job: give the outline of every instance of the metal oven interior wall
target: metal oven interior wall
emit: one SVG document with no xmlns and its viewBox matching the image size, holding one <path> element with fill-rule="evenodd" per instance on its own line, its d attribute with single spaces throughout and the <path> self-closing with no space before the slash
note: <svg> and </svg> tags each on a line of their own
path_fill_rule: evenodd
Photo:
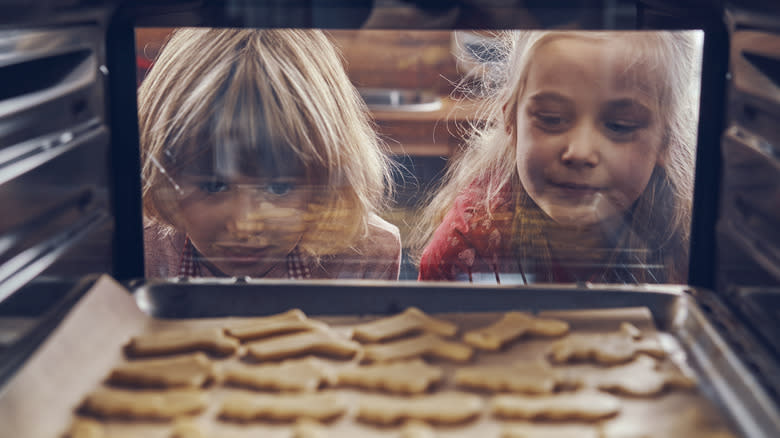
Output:
<svg viewBox="0 0 780 438">
<path fill-rule="evenodd" d="M 776 337 L 780 330 L 780 239 L 780 156 L 780 45 L 780 8 L 743 4 L 727 7 L 726 17 L 729 28 L 730 56 L 726 102 L 726 120 L 721 142 L 722 166 L 718 219 L 715 229 L 717 246 L 716 283 L 715 288 L 759 336 L 776 358 L 780 358 L 780 340 Z M 761 373 L 766 376 L 777 375 L 777 371 L 770 372 L 765 370 Z M 774 386 L 780 394 L 780 382 L 776 381 Z M 765 364 L 757 363 L 757 368 L 764 368 Z"/>
<path fill-rule="evenodd" d="M 114 223 L 111 198 L 110 130 L 107 112 L 105 53 L 105 24 L 109 9 L 93 1 L 88 8 L 68 2 L 9 2 L 0 6 L 0 116 L 0 251 L 0 381 L 4 381 L 35 349 L 74 302 L 73 288 L 94 273 L 113 272 Z"/>
<path fill-rule="evenodd" d="M 111 271 L 112 219 L 109 190 L 109 129 L 106 113 L 105 74 L 103 47 L 103 31 L 98 24 L 81 23 L 51 28 L 33 25 L 26 29 L 0 28 L 0 80 L 4 85 L 0 97 L 0 203 L 4 210 L 0 221 L 0 301 L 23 284 L 41 275 L 54 275 L 76 279 L 90 273 Z M 61 258 L 68 253 L 68 260 Z"/>
</svg>

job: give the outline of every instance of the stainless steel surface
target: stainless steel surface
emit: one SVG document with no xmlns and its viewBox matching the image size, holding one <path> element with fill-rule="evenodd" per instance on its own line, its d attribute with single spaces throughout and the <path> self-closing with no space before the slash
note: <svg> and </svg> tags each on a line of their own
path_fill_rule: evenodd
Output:
<svg viewBox="0 0 780 438">
<path fill-rule="evenodd" d="M 0 303 L 39 274 L 61 275 L 63 279 L 76 279 L 92 273 L 111 271 L 113 228 L 110 200 L 110 129 L 107 125 L 105 89 L 104 44 L 105 30 L 96 23 L 85 21 L 76 25 L 0 30 L 0 81 L 7 85 L 0 89 L 0 204 L 7 213 L 0 215 Z"/>
<path fill-rule="evenodd" d="M 701 391 L 719 406 L 745 437 L 775 437 L 780 427 L 780 413 L 778 406 L 726 341 L 684 287 L 666 286 L 646 286 L 624 287 L 589 285 L 585 287 L 552 286 L 531 288 L 487 287 L 463 284 L 354 282 L 350 283 L 263 281 L 240 279 L 210 279 L 180 281 L 148 281 L 135 285 L 134 293 L 139 307 L 147 314 L 160 318 L 192 318 L 263 315 L 276 313 L 296 307 L 311 315 L 390 314 L 410 306 L 417 306 L 427 312 L 470 312 L 520 310 L 531 311 L 578 309 L 601 309 L 643 306 L 650 310 L 658 329 L 670 334 L 684 349 L 689 366 L 699 375 Z"/>
<path fill-rule="evenodd" d="M 775 399 L 780 399 L 780 347 L 777 318 L 780 314 L 780 304 L 776 292 L 780 279 L 780 174 L 780 57 L 780 22 L 778 14 L 761 13 L 746 5 L 731 5 L 726 14 L 729 31 L 729 80 L 726 91 L 726 118 L 720 142 L 722 163 L 719 184 L 719 208 L 716 227 L 717 256 L 715 288 L 724 301 L 728 310 L 737 317 L 726 326 L 725 332 L 754 334 L 761 342 L 744 344 L 740 354 L 749 360 L 748 365 L 763 376 L 765 389 L 772 392 Z M 754 350 L 769 351 L 765 354 L 754 355 Z M 738 343 L 745 336 L 737 336 L 734 342 Z"/>
<path fill-rule="evenodd" d="M 752 30 L 740 30 L 733 33 L 731 39 L 731 57 L 733 80 L 733 85 L 736 90 L 751 95 L 768 104 L 780 105 L 780 85 L 776 83 L 778 74 L 776 65 L 780 57 L 780 36 L 771 32 Z"/>
<path fill-rule="evenodd" d="M 6 84 L 0 94 L 0 149 L 4 155 L 0 159 L 0 165 L 12 151 L 9 147 L 49 133 L 65 130 L 93 119 L 103 117 L 105 103 L 102 80 L 99 68 L 101 61 L 102 34 L 99 28 L 81 27 L 40 30 L 12 30 L 0 31 L 0 76 Z"/>
<path fill-rule="evenodd" d="M 776 287 L 780 282 L 780 233 L 777 226 L 780 216 L 780 108 L 780 26 L 769 17 L 753 13 L 748 9 L 729 11 L 730 30 L 729 85 L 727 94 L 725 131 L 721 139 L 722 179 L 720 186 L 720 208 L 717 227 L 719 245 L 718 278 L 717 290 L 726 293 L 736 287 L 755 286 Z"/>
<path fill-rule="evenodd" d="M 370 110 L 382 111 L 416 112 L 435 111 L 442 108 L 442 102 L 441 97 L 427 91 L 422 90 L 400 89 L 368 88 L 360 88 L 359 92 Z"/>
<path fill-rule="evenodd" d="M 94 237 L 110 219 L 108 195 L 108 176 L 105 167 L 97 166 L 91 161 L 108 162 L 108 134 L 104 129 L 98 128 L 72 139 L 67 143 L 47 151 L 38 153 L 20 162 L 0 169 L 0 204 L 15 214 L 0 215 L 0 301 L 43 271 L 70 248 L 79 238 Z M 110 264 L 99 263 L 77 267 L 68 276 L 75 277 L 110 269 Z M 111 260 L 110 237 L 99 237 L 103 245 L 91 245 L 100 260 Z M 3 176 L 14 172 L 13 166 L 24 166 L 17 176 L 4 181 Z"/>
</svg>

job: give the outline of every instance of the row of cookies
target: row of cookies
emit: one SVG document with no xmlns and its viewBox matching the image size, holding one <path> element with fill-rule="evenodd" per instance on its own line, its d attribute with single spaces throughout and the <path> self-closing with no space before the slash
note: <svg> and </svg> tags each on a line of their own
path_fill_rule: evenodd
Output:
<svg viewBox="0 0 780 438">
<path fill-rule="evenodd" d="M 513 394 L 504 394 L 490 397 L 487 404 L 481 395 L 459 391 L 448 391 L 408 397 L 371 394 L 360 395 L 354 405 L 356 421 L 379 425 L 392 425 L 408 420 L 417 420 L 432 424 L 460 424 L 478 418 L 487 409 L 490 414 L 501 419 L 592 422 L 617 415 L 621 409 L 620 399 L 611 395 L 591 390 L 581 390 L 576 392 L 533 396 Z M 344 394 L 332 391 L 304 393 L 262 394 L 236 391 L 228 394 L 221 400 L 217 417 L 223 420 L 240 422 L 265 421 L 273 422 L 306 419 L 328 422 L 345 415 L 351 408 Z M 128 391 L 111 388 L 102 388 L 86 396 L 80 413 L 102 419 L 125 420 L 169 420 L 201 414 L 209 405 L 209 395 L 204 391 L 196 389 L 177 389 L 166 391 Z"/>
<path fill-rule="evenodd" d="M 671 422 L 680 431 L 686 431 L 686 435 L 663 435 L 669 432 L 668 427 L 655 430 L 639 430 L 630 423 L 593 423 L 617 415 L 621 408 L 619 398 L 593 391 L 582 391 L 572 394 L 560 394 L 538 397 L 503 395 L 493 397 L 488 407 L 491 414 L 501 420 L 538 420 L 569 421 L 565 426 L 548 422 L 537 424 L 522 422 L 503 423 L 502 437 L 544 437 L 591 436 L 596 437 L 715 436 L 722 437 L 731 436 L 725 429 L 708 425 L 699 418 L 685 418 Z M 478 395 L 449 391 L 431 395 L 409 397 L 369 396 L 361 397 L 356 405 L 355 420 L 366 423 L 385 426 L 398 425 L 402 435 L 423 436 L 435 436 L 434 425 L 459 425 L 482 416 L 485 403 Z M 325 423 L 345 415 L 350 409 L 345 399 L 337 393 L 321 392 L 317 393 L 254 396 L 234 394 L 223 400 L 218 416 L 222 419 L 244 423 L 258 420 L 283 421 L 295 423 L 294 436 L 325 436 L 328 430 Z M 189 437 L 204 436 L 200 429 L 180 416 L 173 430 L 174 437 Z M 79 431 L 86 428 L 84 421 L 77 421 L 71 430 L 70 438 L 93 436 Z M 149 404 L 159 408 L 163 401 L 148 399 Z M 99 423 L 87 422 L 90 431 L 98 428 Z M 181 404 L 181 400 L 169 397 L 166 402 Z M 183 423 L 192 426 L 187 428 L 177 427 Z M 713 433 L 702 435 L 707 429 Z M 305 434 L 307 430 L 317 435 Z"/>
<path fill-rule="evenodd" d="M 430 356 L 464 362 L 472 356 L 471 346 L 494 351 L 525 334 L 552 336 L 568 335 L 552 344 L 548 357 L 554 363 L 589 361 L 604 365 L 629 364 L 608 368 L 593 386 L 638 395 L 655 393 L 666 385 L 691 387 L 693 380 L 671 367 L 661 370 L 651 357 L 662 359 L 667 354 L 656 338 L 646 338 L 632 324 L 624 323 L 619 331 L 605 334 L 570 334 L 568 324 L 563 321 L 539 318 L 520 312 L 508 312 L 492 325 L 466 332 L 463 336 L 464 344 L 442 338 L 457 333 L 455 324 L 431 317 L 416 308 L 410 308 L 400 314 L 355 326 L 349 333 L 353 339 L 374 343 L 361 346 L 334 332 L 327 324 L 310 319 L 298 309 L 224 329 L 180 332 L 160 332 L 133 338 L 126 349 L 130 356 L 145 356 L 203 349 L 217 355 L 231 354 L 239 349 L 238 341 L 248 341 L 246 357 L 261 362 L 305 354 L 322 354 L 339 357 L 358 357 L 365 361 L 381 363 L 373 367 L 343 370 L 339 379 L 342 383 L 360 385 L 360 379 L 373 379 L 375 383 L 368 386 L 398 392 L 420 393 L 441 379 L 441 370 L 420 364 L 386 365 L 382 363 Z M 567 383 L 554 376 L 555 372 L 542 364 L 526 362 L 502 367 L 471 367 L 459 369 L 454 379 L 457 385 L 479 389 L 530 392 L 548 392 Z M 321 363 L 288 361 L 281 365 L 245 366 L 227 369 L 226 382 L 260 389 L 295 390 L 313 389 L 336 380 Z M 204 358 L 175 360 L 169 364 L 165 360 L 132 362 L 113 372 L 109 379 L 115 383 L 146 386 L 160 386 L 164 381 L 167 368 L 177 369 L 183 379 L 187 370 L 205 372 Z M 421 377 L 407 385 L 391 380 L 399 373 Z M 631 372 L 641 373 L 643 386 L 629 379 L 625 385 L 620 384 L 620 376 L 630 376 Z M 582 382 L 575 376 L 567 376 L 577 387 Z M 401 339 L 396 338 L 416 331 L 422 334 Z M 124 375 L 140 374 L 135 381 Z M 145 379 L 162 380 L 148 385 Z"/>
<path fill-rule="evenodd" d="M 106 380 L 109 385 L 137 388 L 200 388 L 214 382 L 260 390 L 283 391 L 314 391 L 323 387 L 351 387 L 405 394 L 420 394 L 441 383 L 445 376 L 442 368 L 417 359 L 356 366 L 352 364 L 337 366 L 314 357 L 286 360 L 279 363 L 252 364 L 237 362 L 216 367 L 202 351 L 173 357 L 139 360 L 123 363 L 112 370 Z M 551 366 L 542 361 L 519 361 L 504 365 L 484 365 L 462 366 L 455 370 L 452 379 L 455 387 L 492 392 L 512 392 L 532 394 L 548 394 L 559 390 L 587 387 L 636 396 L 657 394 L 666 388 L 693 388 L 696 380 L 669 363 L 663 364 L 649 356 L 641 355 L 631 362 L 605 368 L 598 373 L 583 373 Z"/>
<path fill-rule="evenodd" d="M 603 335 L 569 334 L 569 325 L 564 321 L 540 318 L 521 312 L 508 312 L 493 324 L 464 333 L 461 340 L 447 339 L 455 336 L 459 328 L 453 323 L 431 317 L 420 310 L 412 307 L 399 314 L 352 327 L 347 336 L 335 332 L 325 323 L 307 318 L 302 311 L 295 309 L 281 314 L 260 318 L 236 326 L 195 330 L 158 332 L 134 337 L 124 349 L 131 358 L 172 354 L 200 350 L 219 356 L 230 356 L 237 352 L 255 361 L 277 360 L 292 356 L 307 354 L 324 354 L 337 357 L 356 357 L 367 362 L 384 362 L 426 356 L 459 362 L 469 361 L 474 356 L 474 349 L 496 351 L 522 336 L 566 337 L 554 343 L 549 354 L 550 360 L 557 363 L 589 359 L 605 364 L 627 362 L 641 353 L 664 358 L 665 352 L 654 338 L 643 339 L 640 331 L 628 324 L 620 332 Z"/>
</svg>

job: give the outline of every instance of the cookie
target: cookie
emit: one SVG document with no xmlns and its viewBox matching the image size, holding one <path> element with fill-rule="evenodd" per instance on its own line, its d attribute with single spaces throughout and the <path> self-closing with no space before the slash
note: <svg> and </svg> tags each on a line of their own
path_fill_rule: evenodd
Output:
<svg viewBox="0 0 780 438">
<path fill-rule="evenodd" d="M 482 412 L 483 406 L 482 399 L 477 395 L 455 392 L 444 392 L 439 394 L 409 397 L 383 396 L 374 395 L 361 397 L 358 403 L 358 411 L 356 415 L 360 421 L 382 425 L 388 425 L 400 422 L 404 420 L 416 420 L 436 424 L 458 424 L 475 418 Z"/>
<path fill-rule="evenodd" d="M 494 397 L 491 404 L 491 410 L 495 416 L 507 419 L 573 421 L 595 421 L 614 416 L 620 411 L 621 407 L 620 401 L 616 397 L 596 391 L 579 391 L 574 393 L 564 393 L 540 396 L 501 395 Z"/>
<path fill-rule="evenodd" d="M 219 356 L 226 356 L 234 354 L 239 349 L 239 341 L 226 336 L 222 329 L 216 328 L 192 330 L 173 330 L 156 332 L 133 337 L 125 347 L 126 354 L 131 357 L 157 356 L 200 351 Z"/>
<path fill-rule="evenodd" d="M 429 333 L 418 336 L 381 344 L 373 344 L 364 346 L 364 360 L 371 362 L 384 362 L 423 357 L 431 357 L 458 362 L 470 361 L 475 351 L 469 346 L 456 341 L 448 341 L 435 334 Z"/>
<path fill-rule="evenodd" d="M 306 418 L 302 418 L 297 421 L 292 431 L 291 438 L 324 438 L 327 436 L 325 427 L 320 423 L 314 420 Z"/>
<path fill-rule="evenodd" d="M 526 334 L 549 337 L 561 336 L 569 332 L 569 324 L 564 321 L 552 319 L 539 318 L 526 313 L 518 312 L 507 312 L 500 320 L 488 326 L 466 332 L 463 336 L 464 342 L 476 348 L 493 351 L 498 350 L 508 343 Z"/>
<path fill-rule="evenodd" d="M 359 353 L 363 349 L 359 343 L 342 338 L 333 332 L 317 330 L 313 331 L 284 335 L 247 344 L 247 356 L 257 361 L 276 360 L 307 354 L 320 354 L 333 357 L 350 358 Z"/>
<path fill-rule="evenodd" d="M 630 337 L 634 339 L 641 339 L 643 335 L 640 329 L 633 324 L 628 322 L 622 322 L 620 326 L 620 331 L 624 333 Z"/>
<path fill-rule="evenodd" d="M 108 388 L 101 388 L 87 396 L 80 408 L 82 413 L 97 417 L 113 419 L 150 420 L 169 420 L 181 416 L 198 414 L 206 408 L 207 404 L 206 396 L 202 391 L 191 389 L 171 389 L 163 391 L 152 391 L 148 390 L 136 391 Z"/>
<path fill-rule="evenodd" d="M 344 368 L 338 371 L 338 384 L 373 390 L 382 390 L 394 393 L 417 394 L 424 392 L 434 384 L 439 383 L 443 378 L 442 368 L 431 366 L 419 359 L 415 360 L 389 363 L 384 363 Z"/>
<path fill-rule="evenodd" d="M 411 420 L 406 422 L 405 422 L 400 431 L 400 438 L 435 438 L 436 434 L 434 428 L 422 421 L 416 420 Z"/>
<path fill-rule="evenodd" d="M 502 427 L 500 438 L 600 438 L 598 429 L 589 425 L 553 425 L 521 424 L 507 424 Z"/>
<path fill-rule="evenodd" d="M 355 326 L 353 332 L 354 339 L 363 342 L 379 342 L 412 333 L 421 331 L 435 333 L 444 336 L 454 336 L 457 332 L 457 326 L 449 322 L 434 318 L 426 314 L 418 308 L 413 307 L 409 307 L 402 313 Z"/>
<path fill-rule="evenodd" d="M 459 368 L 455 371 L 454 380 L 457 387 L 498 392 L 510 392 L 534 394 L 549 394 L 561 386 L 578 386 L 569 378 L 565 378 L 562 372 L 553 369 L 544 362 L 524 361 L 509 365 L 483 365 Z"/>
<path fill-rule="evenodd" d="M 287 312 L 267 317 L 259 318 L 252 321 L 225 328 L 225 332 L 230 336 L 246 341 L 272 336 L 304 331 L 322 329 L 327 329 L 328 325 L 318 321 L 308 319 L 304 313 L 298 309 L 294 309 Z"/>
<path fill-rule="evenodd" d="M 585 380 L 588 385 L 619 394 L 637 396 L 650 396 L 655 395 L 666 389 L 691 389 L 696 387 L 697 383 L 696 379 L 686 375 L 677 368 L 668 366 L 664 368 L 660 368 L 656 360 L 644 355 L 627 364 L 615 366 L 602 370 L 597 373 L 588 375 Z"/>
<path fill-rule="evenodd" d="M 99 422 L 93 419 L 77 417 L 72 422 L 67 432 L 64 434 L 63 438 L 105 438 L 105 431 L 103 425 Z"/>
<path fill-rule="evenodd" d="M 223 373 L 223 378 L 225 383 L 254 389 L 288 391 L 314 391 L 324 384 L 336 380 L 331 367 L 320 360 L 311 357 L 306 359 L 289 360 L 276 364 L 251 365 L 243 364 L 236 364 L 225 369 Z"/>
<path fill-rule="evenodd" d="M 344 414 L 347 408 L 345 400 L 336 394 L 324 393 L 305 393 L 291 395 L 287 394 L 273 395 L 232 394 L 226 397 L 219 411 L 219 417 L 222 419 L 242 422 L 260 420 L 279 421 L 292 421 L 304 418 L 325 421 L 334 419 Z"/>
<path fill-rule="evenodd" d="M 174 423 L 170 437 L 171 438 L 206 438 L 206 435 L 201 426 L 190 419 L 177 419 Z"/>
<path fill-rule="evenodd" d="M 203 386 L 214 378 L 214 366 L 206 355 L 200 352 L 168 358 L 138 360 L 122 364 L 113 369 L 107 378 L 107 383 L 115 385 L 150 388 L 189 387 L 195 388 Z"/>
<path fill-rule="evenodd" d="M 649 338 L 642 336 L 625 324 L 620 331 L 603 334 L 571 334 L 553 343 L 549 352 L 549 357 L 552 362 L 559 363 L 589 361 L 606 365 L 618 364 L 630 361 L 638 355 L 643 353 L 658 358 L 666 358 L 666 352 L 656 337 Z"/>
</svg>

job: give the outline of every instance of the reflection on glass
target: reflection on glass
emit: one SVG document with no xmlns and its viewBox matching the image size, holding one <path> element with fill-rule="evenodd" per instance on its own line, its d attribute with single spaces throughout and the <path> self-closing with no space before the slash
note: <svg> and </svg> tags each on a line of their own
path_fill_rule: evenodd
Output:
<svg viewBox="0 0 780 438">
<path fill-rule="evenodd" d="M 421 251 L 420 279 L 507 282 L 604 282 L 631 283 L 682 282 L 686 281 L 699 88 L 700 34 L 696 32 L 635 32 L 609 33 L 524 31 L 504 33 L 495 43 L 498 61 L 485 70 L 490 74 L 492 89 L 478 91 L 485 101 L 484 124 L 470 135 L 466 152 L 453 163 L 444 184 L 424 212 L 419 238 Z"/>
<path fill-rule="evenodd" d="M 699 88 L 701 32 L 557 32 L 523 31 L 483 32 L 343 30 L 335 31 L 195 29 L 173 29 L 136 29 L 139 56 L 139 110 L 143 167 L 147 276 L 244 276 L 274 278 L 379 278 L 438 280 L 513 283 L 555 282 L 680 283 L 686 282 Z M 358 90 L 392 90 L 399 95 L 430 95 L 436 106 L 366 105 Z"/>
<path fill-rule="evenodd" d="M 139 87 L 139 124 L 141 145 L 147 276 L 244 276 L 274 278 L 398 278 L 401 251 L 399 230 L 376 215 L 384 206 L 391 165 L 370 123 L 363 103 L 344 70 L 335 48 L 322 32 L 310 30 L 180 29 L 172 34 Z"/>
</svg>

